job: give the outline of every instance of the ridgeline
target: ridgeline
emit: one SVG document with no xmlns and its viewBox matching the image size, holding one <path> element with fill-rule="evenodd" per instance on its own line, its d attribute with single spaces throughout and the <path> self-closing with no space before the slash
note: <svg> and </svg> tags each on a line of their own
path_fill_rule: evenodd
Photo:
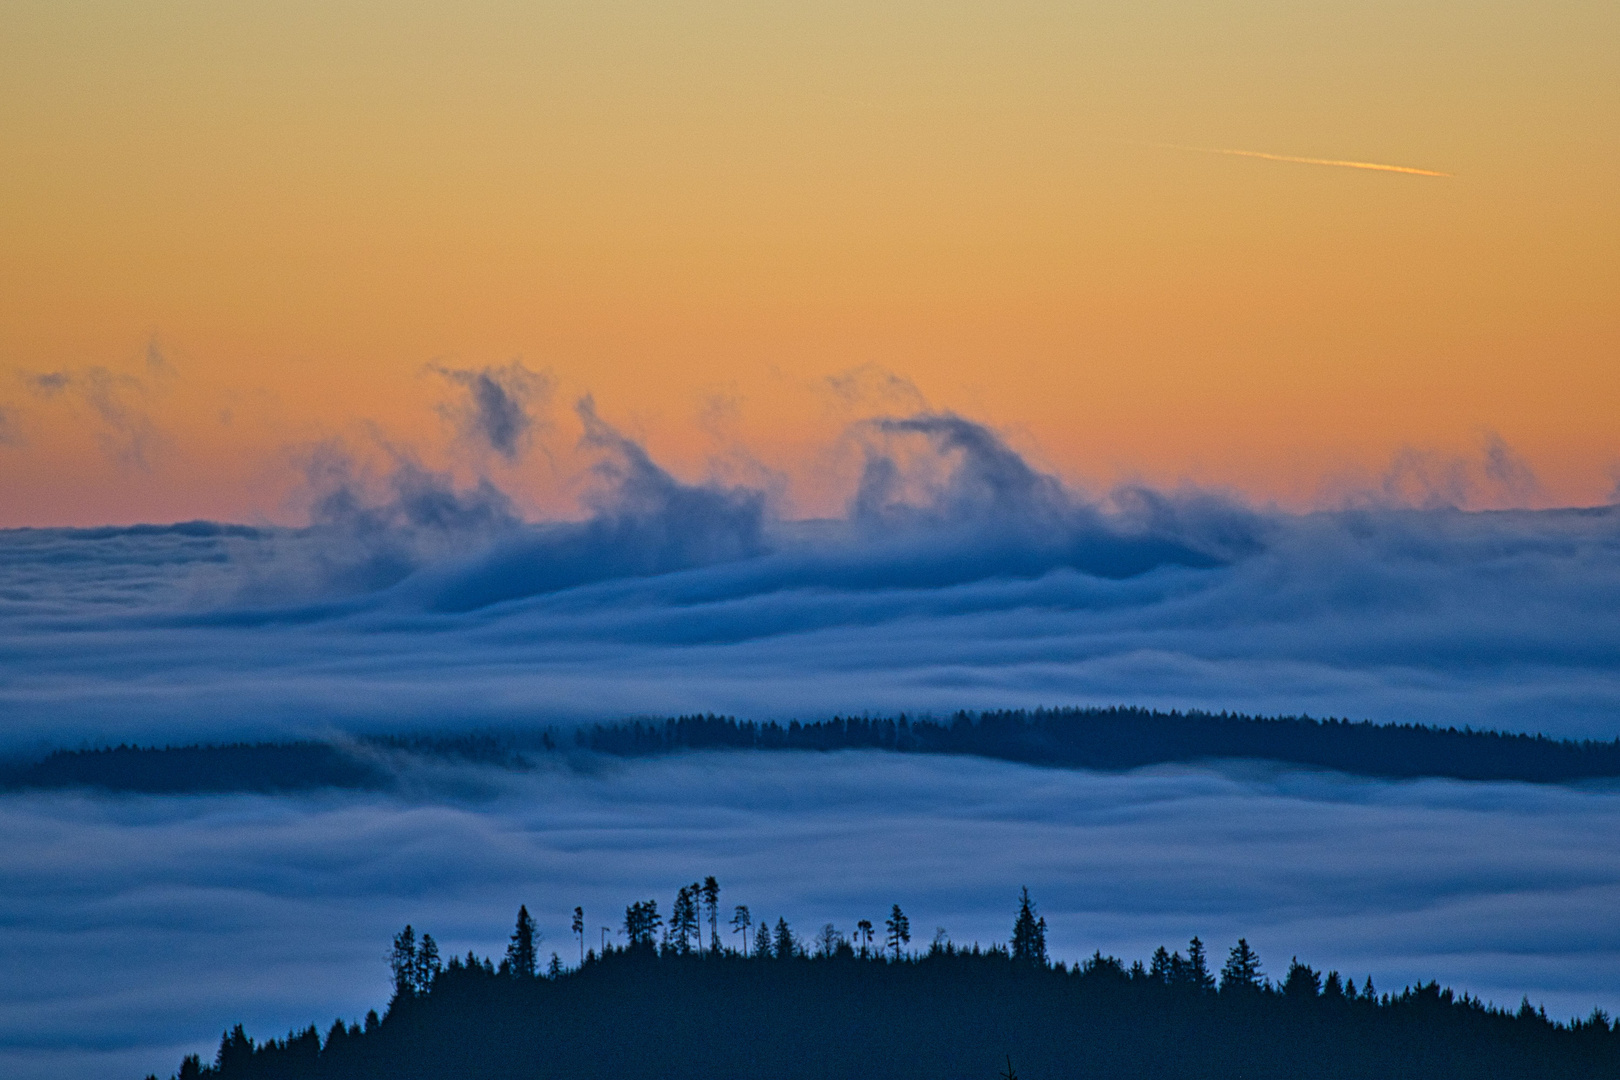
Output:
<svg viewBox="0 0 1620 1080">
<path fill-rule="evenodd" d="M 909 921 L 895 905 L 880 944 L 869 921 L 859 924 L 852 938 L 826 926 L 809 951 L 784 921 L 758 927 L 752 949 L 718 947 L 717 886 L 712 879 L 681 890 L 660 943 L 657 904 L 641 901 L 625 911 L 625 946 L 584 953 L 578 967 L 537 970 L 533 923 L 524 909 L 500 966 L 472 954 L 441 965 L 432 938 L 405 928 L 394 942 L 395 993 L 386 1013 L 357 1024 L 334 1023 L 323 1040 L 315 1026 L 258 1044 L 238 1026 L 224 1034 L 212 1065 L 187 1057 L 176 1080 L 816 1080 L 831 1077 L 859 1080 L 1259 1080 L 1579 1080 L 1620 1077 L 1620 1030 L 1598 1009 L 1587 1019 L 1557 1024 L 1526 1003 L 1511 1013 L 1429 983 L 1388 995 L 1294 961 L 1276 984 L 1263 977 L 1258 956 L 1240 939 L 1216 979 L 1196 937 L 1185 955 L 1158 950 L 1147 966 L 1097 954 L 1080 965 L 1049 962 L 1044 927 L 1024 893 L 1009 947 L 961 949 L 941 940 L 919 954 L 908 951 Z M 747 909 L 740 906 L 732 921 L 747 942 Z M 576 909 L 574 927 L 583 944 L 583 914 Z"/>
<path fill-rule="evenodd" d="M 532 767 L 541 756 L 589 752 L 630 758 L 696 750 L 819 751 L 866 749 L 903 753 L 968 755 L 1042 766 L 1117 771 L 1158 764 L 1246 758 L 1370 777 L 1567 783 L 1620 777 L 1620 741 L 1571 741 L 1530 734 L 1300 717 L 1264 718 L 1231 713 L 1169 712 L 1117 707 L 960 713 L 952 717 L 838 718 L 816 722 L 762 723 L 708 715 L 569 728 L 543 728 L 458 735 L 364 736 L 341 743 L 311 741 L 59 750 L 40 760 L 0 763 L 0 790 L 82 788 L 145 793 L 272 792 L 323 788 L 386 789 L 396 784 L 398 768 L 414 759 L 474 762 L 518 769 Z"/>
</svg>

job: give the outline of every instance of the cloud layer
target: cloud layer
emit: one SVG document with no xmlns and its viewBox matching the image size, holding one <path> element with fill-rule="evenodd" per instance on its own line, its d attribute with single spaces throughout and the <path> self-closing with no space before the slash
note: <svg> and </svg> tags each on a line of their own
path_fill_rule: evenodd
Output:
<svg viewBox="0 0 1620 1080">
<path fill-rule="evenodd" d="M 174 742 L 498 726 L 711 710 L 767 719 L 849 712 L 1118 703 L 1492 726 L 1608 739 L 1620 733 L 1620 516 L 1613 510 L 1480 513 L 1378 507 L 1297 516 L 1252 508 L 1206 492 L 1126 489 L 1091 498 L 1030 466 L 991 431 L 945 413 L 860 422 L 848 434 L 862 464 L 846 514 L 833 520 L 783 521 L 765 490 L 681 481 L 584 403 L 579 408 L 596 471 L 580 518 L 529 522 L 491 481 L 460 484 L 396 450 L 388 473 L 369 474 L 333 445 L 309 454 L 311 526 L 296 530 L 206 524 L 0 533 L 0 748 L 15 753 L 101 741 Z M 1196 933 L 1219 944 L 1246 933 L 1277 970 L 1291 954 L 1391 985 L 1433 976 L 1510 1005 L 1527 992 L 1560 1014 L 1619 1005 L 1620 945 L 1612 931 L 1620 864 L 1590 840 L 1620 826 L 1613 792 L 1437 782 L 1393 784 L 1275 771 L 1156 770 L 1114 777 L 948 758 L 743 753 L 553 768 L 533 774 L 419 765 L 398 795 L 142 798 L 18 795 L 0 797 L 0 960 L 15 977 L 0 996 L 0 1070 L 24 1078 L 165 1070 L 239 1018 L 262 1034 L 363 1011 L 384 995 L 387 935 L 409 919 L 455 949 L 497 950 L 518 902 L 542 912 L 554 947 L 572 948 L 562 914 L 583 903 L 594 934 L 630 901 L 712 871 L 760 915 L 845 925 L 900 900 L 927 935 L 939 924 L 960 940 L 1001 938 L 1016 887 L 1035 889 L 1064 956 L 1101 948 L 1136 957 Z M 1532 483 L 1504 446 L 1492 464 L 1501 483 Z M 498 409 L 478 414 L 491 452 L 504 437 Z"/>
<path fill-rule="evenodd" d="M 864 463 L 843 518 L 781 521 L 765 491 L 680 481 L 583 403 L 579 408 L 596 468 L 583 519 L 529 522 L 489 480 L 463 487 L 398 452 L 389 475 L 367 479 L 336 449 L 316 451 L 309 464 L 313 525 L 300 531 L 197 525 L 88 530 L 21 530 L 0 534 L 0 645 L 10 661 L 0 688 L 0 746 L 76 745 L 83 740 L 190 740 L 553 722 L 712 710 L 761 719 L 849 712 L 1116 703 L 1482 726 L 1607 738 L 1619 735 L 1620 517 L 1613 509 L 1483 513 L 1369 507 L 1299 516 L 1259 510 L 1204 492 L 1124 489 L 1089 499 L 1030 466 L 989 430 L 946 413 L 864 422 L 850 432 Z M 1515 468 L 1504 446 L 1498 471 Z"/>
</svg>

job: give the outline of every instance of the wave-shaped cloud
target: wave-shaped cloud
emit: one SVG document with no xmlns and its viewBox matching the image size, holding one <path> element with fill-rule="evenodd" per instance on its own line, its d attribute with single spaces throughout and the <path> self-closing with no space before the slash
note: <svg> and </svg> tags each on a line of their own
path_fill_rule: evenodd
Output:
<svg viewBox="0 0 1620 1080">
<path fill-rule="evenodd" d="M 127 530 L 23 530 L 0 534 L 0 647 L 12 661 L 0 689 L 4 743 L 278 736 L 357 728 L 505 724 L 713 710 L 764 718 L 855 712 L 1116 703 L 1464 724 L 1613 737 L 1619 701 L 1620 516 L 1612 509 L 1480 513 L 1376 507 L 1297 515 L 1253 508 L 1211 492 L 1129 488 L 1090 498 L 1031 466 L 990 429 L 944 412 L 860 422 L 850 433 L 864 464 L 843 517 L 784 521 L 760 489 L 681 481 L 583 401 L 578 409 L 596 467 L 581 519 L 529 522 L 488 479 L 467 487 L 396 452 L 391 474 L 369 477 L 335 446 L 310 455 L 312 526 L 297 530 L 198 525 Z"/>
</svg>

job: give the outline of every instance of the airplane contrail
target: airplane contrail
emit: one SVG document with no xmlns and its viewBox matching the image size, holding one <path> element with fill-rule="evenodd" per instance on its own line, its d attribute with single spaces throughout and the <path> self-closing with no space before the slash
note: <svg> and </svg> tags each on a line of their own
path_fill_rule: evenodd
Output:
<svg viewBox="0 0 1620 1080">
<path fill-rule="evenodd" d="M 1255 158 L 1274 161 L 1390 172 L 1429 177 L 1450 178 L 1455 174 L 1406 166 L 1367 162 L 1294 156 L 1236 149 L 1196 147 L 1155 143 L 1150 145 L 1161 148 L 1191 152 Z"/>
</svg>

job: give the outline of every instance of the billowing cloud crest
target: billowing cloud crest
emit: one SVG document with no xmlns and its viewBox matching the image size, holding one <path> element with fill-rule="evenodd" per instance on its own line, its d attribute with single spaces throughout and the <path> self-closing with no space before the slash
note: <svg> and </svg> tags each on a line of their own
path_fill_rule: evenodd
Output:
<svg viewBox="0 0 1620 1080">
<path fill-rule="evenodd" d="M 679 480 L 583 401 L 584 448 L 597 462 L 583 519 L 527 522 L 489 480 L 459 484 L 397 452 L 389 473 L 372 476 L 335 446 L 311 454 L 311 527 L 202 535 L 31 529 L 0 535 L 0 644 L 29 659 L 0 690 L 6 740 L 298 734 L 348 727 L 460 726 L 716 710 L 760 718 L 872 711 L 1117 703 L 1495 726 L 1612 738 L 1619 709 L 1620 520 L 1612 510 L 1477 513 L 1375 507 L 1302 515 L 1255 510 L 1209 492 L 1126 488 L 1092 500 L 1029 465 L 991 430 L 937 412 L 860 423 L 852 433 L 865 462 L 846 515 L 828 520 L 782 520 L 759 489 Z"/>
</svg>

